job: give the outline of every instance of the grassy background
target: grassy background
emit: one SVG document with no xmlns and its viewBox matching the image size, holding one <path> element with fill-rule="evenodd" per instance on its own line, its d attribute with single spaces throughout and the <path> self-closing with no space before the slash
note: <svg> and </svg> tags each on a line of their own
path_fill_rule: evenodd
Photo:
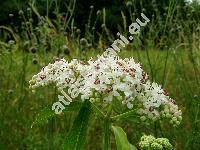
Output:
<svg viewBox="0 0 200 150">
<path fill-rule="evenodd" d="M 93 15 L 82 21 L 87 23 L 80 25 L 86 28 L 80 30 L 77 26 L 79 22 L 74 22 L 73 5 L 73 1 L 70 1 L 66 10 L 69 10 L 67 21 L 63 23 L 60 18 L 63 14 L 59 12 L 59 8 L 51 3 L 55 11 L 50 11 L 55 17 L 49 19 L 47 15 L 41 16 L 37 8 L 38 4 L 34 4 L 30 1 L 30 10 L 24 10 L 17 17 L 22 19 L 18 22 L 15 20 L 6 26 L 0 26 L 0 150 L 15 149 L 48 149 L 50 150 L 59 149 L 71 126 L 76 115 L 76 110 L 58 115 L 44 123 L 32 126 L 39 111 L 45 107 L 51 107 L 53 103 L 59 99 L 57 97 L 58 93 L 54 87 L 49 87 L 41 88 L 33 92 L 29 89 L 28 81 L 44 66 L 51 62 L 56 57 L 69 59 L 76 58 L 86 60 L 99 54 L 114 41 L 116 35 L 112 29 L 112 21 L 115 21 L 115 17 L 109 9 L 101 9 L 100 14 L 96 16 L 96 11 L 88 8 L 87 13 Z M 126 132 L 130 143 L 137 143 L 143 133 L 149 134 L 153 134 L 158 137 L 164 137 L 169 138 L 175 149 L 182 150 L 200 150 L 200 144 L 200 56 L 200 25 L 199 21 L 200 17 L 200 5 L 195 4 L 182 7 L 183 1 L 170 0 L 163 4 L 162 1 L 152 3 L 144 1 L 133 1 L 131 6 L 123 6 L 123 11 L 116 9 L 117 14 L 120 24 L 116 24 L 115 29 L 124 35 L 128 35 L 128 22 L 134 22 L 141 12 L 145 11 L 151 21 L 131 43 L 118 54 L 122 57 L 132 57 L 141 64 L 149 75 L 150 80 L 159 83 L 169 92 L 171 97 L 175 99 L 183 113 L 183 121 L 179 127 L 173 129 L 169 124 L 152 123 L 148 125 L 136 122 L 131 118 L 118 122 Z M 102 135 L 101 120 L 93 115 L 90 121 L 91 125 L 88 132 L 87 137 L 86 149 L 102 149 Z M 112 149 L 116 149 L 112 134 L 111 138 Z M 112 4 L 113 8 L 120 8 Z M 93 27 L 98 30 L 94 31 Z M 181 5 L 177 4 L 181 1 Z"/>
<path fill-rule="evenodd" d="M 57 99 L 57 95 L 54 88 L 44 88 L 33 93 L 31 91 L 28 87 L 28 82 L 33 74 L 34 74 L 40 70 L 42 66 L 48 63 L 53 59 L 54 55 L 50 53 L 45 54 L 41 53 L 36 54 L 38 63 L 33 65 L 33 61 L 36 56 L 30 53 L 22 52 L 20 50 L 2 54 L 0 58 L 0 84 L 1 82 L 0 91 L 0 141 L 1 149 L 47 149 L 58 149 L 59 146 L 66 134 L 73 121 L 74 112 L 64 114 L 56 117 L 41 126 L 31 126 L 37 113 L 42 108 L 46 106 L 51 106 Z M 131 123 L 131 120 L 126 120 L 120 123 L 123 125 L 125 131 L 127 131 L 130 142 L 134 142 L 139 140 L 141 133 L 153 133 L 158 136 L 163 136 L 169 138 L 173 144 L 178 149 L 198 149 L 200 145 L 199 141 L 200 137 L 199 129 L 200 125 L 199 109 L 200 105 L 199 100 L 199 93 L 200 89 L 199 82 L 200 78 L 199 73 L 200 55 L 199 51 L 190 51 L 183 48 L 178 48 L 180 49 L 167 51 L 151 50 L 137 51 L 124 49 L 120 54 L 123 57 L 133 57 L 140 62 L 150 77 L 150 79 L 162 84 L 164 87 L 177 102 L 180 108 L 183 112 L 183 121 L 179 127 L 174 129 L 167 125 L 159 125 L 155 126 L 155 124 L 145 125 L 135 123 Z M 96 119 L 95 121 L 91 121 L 92 126 L 89 131 L 88 136 L 87 149 L 101 149 L 101 133 L 100 120 Z M 96 56 L 96 53 L 102 53 L 100 52 L 92 52 L 95 50 L 92 50 L 85 54 L 86 59 L 92 55 Z M 195 60 L 191 60 L 192 53 L 195 57 Z"/>
</svg>

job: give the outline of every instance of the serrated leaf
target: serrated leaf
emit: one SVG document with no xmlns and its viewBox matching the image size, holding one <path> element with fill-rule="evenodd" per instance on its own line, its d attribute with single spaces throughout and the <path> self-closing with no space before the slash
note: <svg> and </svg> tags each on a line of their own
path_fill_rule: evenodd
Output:
<svg viewBox="0 0 200 150">
<path fill-rule="evenodd" d="M 41 110 L 40 111 L 36 116 L 35 121 L 33 122 L 31 127 L 33 127 L 35 125 L 41 125 L 45 124 L 48 120 L 58 115 L 56 114 L 55 113 L 51 108 L 51 106 L 47 106 L 49 107 L 46 107 Z M 63 113 L 65 112 L 74 111 L 78 111 L 80 109 L 81 105 L 82 104 L 78 102 L 74 102 L 69 105 L 64 108 Z"/>
<path fill-rule="evenodd" d="M 121 127 L 113 126 L 112 125 L 112 129 L 114 134 L 117 147 L 117 150 L 137 150 L 137 148 L 131 144 L 129 142 L 127 138 L 126 134 Z"/>
<path fill-rule="evenodd" d="M 91 106 L 90 102 L 85 101 L 79 112 L 77 117 L 75 119 L 73 125 L 66 138 L 63 145 L 62 144 L 62 149 L 65 150 L 80 150 L 84 148 L 85 141 L 86 139 L 86 135 L 88 127 L 89 120 L 91 112 Z"/>
</svg>

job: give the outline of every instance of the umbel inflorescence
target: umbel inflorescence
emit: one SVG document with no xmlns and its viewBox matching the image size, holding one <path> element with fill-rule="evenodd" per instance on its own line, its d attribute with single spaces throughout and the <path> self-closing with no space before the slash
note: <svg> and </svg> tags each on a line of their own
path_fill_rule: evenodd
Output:
<svg viewBox="0 0 200 150">
<path fill-rule="evenodd" d="M 173 148 L 168 139 L 164 138 L 156 138 L 150 135 L 149 136 L 145 135 L 144 134 L 141 138 L 141 142 L 140 140 L 139 145 L 141 149 L 142 150 L 164 150 L 162 149 L 167 150 L 173 150 Z"/>
<path fill-rule="evenodd" d="M 149 119 L 154 120 L 165 118 L 169 119 L 171 124 L 176 125 L 180 124 L 181 118 L 181 112 L 173 99 L 168 96 L 167 92 L 162 89 L 161 86 L 156 83 L 152 83 L 148 80 L 148 76 L 143 70 L 140 64 L 135 62 L 133 58 L 128 58 L 122 59 L 116 55 L 104 55 L 102 56 L 98 56 L 97 59 L 90 59 L 89 61 L 85 62 L 74 59 L 69 62 L 64 59 L 57 60 L 53 63 L 48 65 L 41 70 L 38 74 L 33 76 L 30 82 L 30 87 L 33 88 L 46 85 L 53 83 L 57 86 L 59 90 L 64 91 L 70 88 L 77 87 L 76 92 L 72 94 L 72 98 L 80 97 L 81 101 L 87 100 L 95 104 L 96 103 L 100 104 L 103 106 L 110 105 L 114 101 L 120 101 L 122 105 L 126 106 L 127 108 L 136 110 L 139 115 L 141 115 L 141 119 L 145 120 Z M 69 101 L 68 103 L 78 100 L 79 99 L 74 99 L 73 101 Z"/>
</svg>

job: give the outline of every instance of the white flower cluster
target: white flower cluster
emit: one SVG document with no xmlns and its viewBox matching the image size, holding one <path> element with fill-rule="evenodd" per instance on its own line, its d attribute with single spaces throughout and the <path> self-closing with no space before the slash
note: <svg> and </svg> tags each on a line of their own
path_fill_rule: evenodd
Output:
<svg viewBox="0 0 200 150">
<path fill-rule="evenodd" d="M 69 92 L 73 98 L 80 96 L 82 100 L 89 100 L 92 102 L 99 102 L 104 105 L 108 105 L 115 100 L 121 100 L 122 104 L 127 106 L 127 108 L 132 109 L 138 109 L 138 113 L 142 116 L 141 119 L 143 120 L 150 119 L 154 120 L 162 118 L 169 118 L 173 124 L 178 125 L 181 120 L 181 112 L 175 103 L 161 87 L 155 83 L 151 83 L 148 79 L 147 74 L 143 70 L 140 64 L 135 62 L 133 58 L 129 58 L 121 59 L 118 55 L 112 54 L 114 55 L 106 55 L 100 56 L 95 60 L 91 59 L 87 62 L 79 61 L 75 59 L 68 63 L 65 59 L 58 60 L 54 63 L 47 66 L 42 69 L 38 74 L 34 76 L 30 82 L 31 89 L 33 88 L 51 83 L 53 83 L 62 91 L 68 88 L 68 94 Z M 75 91 L 70 89 L 76 89 Z"/>
<path fill-rule="evenodd" d="M 52 83 L 56 84 L 56 86 L 60 89 L 66 88 L 76 81 L 78 72 L 77 71 L 75 67 L 80 64 L 77 59 L 75 59 L 70 62 L 68 62 L 64 59 L 60 59 L 62 60 L 54 60 L 56 61 L 52 64 L 50 64 L 42 69 L 38 74 L 33 76 L 31 81 L 29 82 L 32 89 L 37 87 L 46 85 Z"/>
<path fill-rule="evenodd" d="M 157 138 L 157 139 L 154 137 L 150 135 L 149 136 L 145 135 L 143 137 L 142 135 L 140 142 L 139 141 L 139 145 L 141 149 L 142 150 L 172 150 L 173 148 L 168 139 L 166 138 Z"/>
</svg>

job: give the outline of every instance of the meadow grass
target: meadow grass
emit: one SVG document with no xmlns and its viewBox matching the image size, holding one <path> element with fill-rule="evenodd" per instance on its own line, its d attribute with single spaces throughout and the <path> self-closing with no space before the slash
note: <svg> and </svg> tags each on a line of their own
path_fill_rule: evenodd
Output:
<svg viewBox="0 0 200 150">
<path fill-rule="evenodd" d="M 84 39 L 88 42 L 85 47 L 81 43 L 80 33 L 76 33 L 79 29 L 75 28 L 73 14 L 76 1 L 70 0 L 70 4 L 67 8 L 67 17 L 62 25 L 61 21 L 59 9 L 56 3 L 55 14 L 56 18 L 51 20 L 48 18 L 50 5 L 47 5 L 47 9 L 46 16 L 41 16 L 38 11 L 34 2 L 30 3 L 30 7 L 32 11 L 22 13 L 21 16 L 23 25 L 21 35 L 15 35 L 15 27 L 8 28 L 0 25 L 1 32 L 3 36 L 10 35 L 17 43 L 13 45 L 6 44 L 6 42 L 0 41 L 0 150 L 9 149 L 48 149 L 50 150 L 59 149 L 72 124 L 77 111 L 73 111 L 64 113 L 60 116 L 56 115 L 55 117 L 40 125 L 33 125 L 38 112 L 45 107 L 51 107 L 54 102 L 58 101 L 57 97 L 58 93 L 55 87 L 45 87 L 32 93 L 28 82 L 34 74 L 53 60 L 55 56 L 64 57 L 67 59 L 77 58 L 87 60 L 91 57 L 95 57 L 103 52 L 108 43 L 113 42 L 114 38 L 107 27 L 107 10 L 103 9 L 96 18 L 93 25 L 91 21 L 92 8 L 86 25 Z M 169 6 L 164 8 L 166 11 L 164 17 L 162 17 L 159 5 L 153 4 L 153 9 L 156 15 L 151 17 L 152 19 L 145 29 L 134 40 L 132 44 L 128 45 L 126 49 L 121 50 L 119 55 L 124 58 L 127 57 L 133 57 L 136 61 L 140 62 L 144 69 L 149 75 L 149 79 L 158 83 L 169 92 L 171 97 L 175 99 L 183 113 L 183 120 L 180 126 L 175 128 L 158 122 L 147 124 L 137 123 L 131 117 L 118 122 L 126 132 L 130 143 L 138 143 L 139 139 L 143 133 L 149 134 L 153 134 L 157 137 L 167 137 L 177 150 L 200 150 L 200 117 L 199 113 L 200 107 L 200 63 L 199 30 L 199 5 L 192 6 L 185 20 L 183 12 L 191 7 L 177 7 L 176 1 L 170 1 Z M 93 115 L 90 121 L 91 125 L 88 132 L 87 137 L 86 149 L 102 149 L 102 127 L 101 120 Z M 127 25 L 129 16 L 134 23 L 138 13 L 135 8 L 138 8 L 138 4 L 132 1 L 134 6 L 127 8 L 129 15 L 122 12 L 123 27 L 119 27 L 120 33 L 128 34 Z M 69 55 L 64 55 L 61 49 L 62 45 L 66 45 L 70 48 Z M 95 28 L 98 21 L 102 24 L 101 32 L 92 30 L 93 26 Z M 38 18 L 38 23 L 35 27 L 31 20 L 34 13 Z M 114 134 L 111 137 L 111 147 L 115 150 Z M 87 44 L 96 47 L 95 49 L 87 47 Z M 31 53 L 34 47 L 37 53 Z M 141 3 L 141 9 L 146 5 Z M 65 36 L 65 30 L 70 30 Z"/>
</svg>

